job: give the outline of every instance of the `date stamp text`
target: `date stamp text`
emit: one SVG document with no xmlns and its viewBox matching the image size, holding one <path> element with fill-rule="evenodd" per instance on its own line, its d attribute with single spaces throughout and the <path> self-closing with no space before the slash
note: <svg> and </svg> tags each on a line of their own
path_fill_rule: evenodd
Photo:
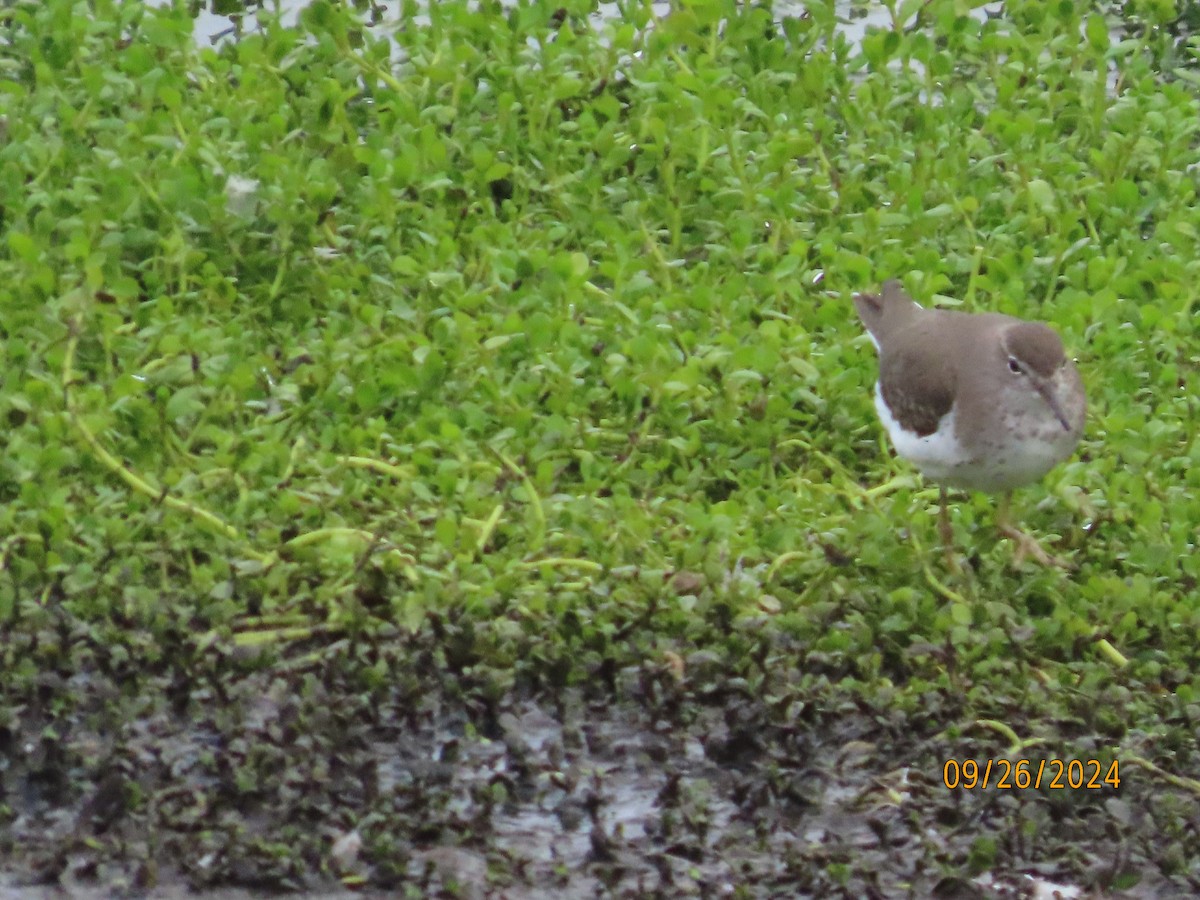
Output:
<svg viewBox="0 0 1200 900">
<path fill-rule="evenodd" d="M 1120 785 L 1119 761 L 1115 759 L 1108 761 L 1096 759 L 1064 759 L 1052 758 L 1039 760 L 995 758 L 978 761 L 969 758 L 964 760 L 948 759 L 943 766 L 942 775 L 943 784 L 947 789 L 984 790 L 1040 789 L 1055 790 L 1087 790 L 1118 789 Z"/>
</svg>

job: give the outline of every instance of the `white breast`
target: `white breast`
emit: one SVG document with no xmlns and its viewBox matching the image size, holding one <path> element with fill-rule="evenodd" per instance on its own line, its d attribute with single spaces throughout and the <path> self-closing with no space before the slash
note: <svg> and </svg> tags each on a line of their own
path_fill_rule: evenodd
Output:
<svg viewBox="0 0 1200 900">
<path fill-rule="evenodd" d="M 948 486 L 994 493 L 1009 490 L 1037 481 L 1072 452 L 1079 437 L 1062 429 L 1053 417 L 1043 417 L 1042 421 L 1024 422 L 1024 431 L 1006 421 L 999 440 L 985 445 L 973 440 L 971 447 L 965 446 L 957 432 L 954 410 L 942 418 L 936 431 L 923 437 L 904 429 L 890 413 L 877 382 L 875 393 L 876 410 L 889 435 L 897 454 L 910 462 L 929 479 Z"/>
</svg>

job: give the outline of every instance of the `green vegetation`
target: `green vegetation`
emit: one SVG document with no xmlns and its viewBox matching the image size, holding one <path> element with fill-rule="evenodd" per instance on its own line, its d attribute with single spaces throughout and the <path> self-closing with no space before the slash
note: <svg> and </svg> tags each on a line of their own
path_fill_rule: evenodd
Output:
<svg viewBox="0 0 1200 900">
<path fill-rule="evenodd" d="M 0 61 L 0 336 L 0 633 L 0 725 L 15 735 L 52 725 L 86 702 L 67 688 L 32 718 L 47 672 L 116 671 L 132 697 L 143 671 L 173 677 L 339 664 L 357 690 L 385 691 L 403 667 L 360 650 L 429 633 L 436 664 L 472 673 L 491 691 L 569 688 L 632 664 L 688 678 L 700 659 L 792 717 L 787 697 L 931 740 L 914 766 L 935 782 L 945 758 L 1016 753 L 1147 760 L 1142 798 L 1195 790 L 1200 719 L 1200 454 L 1197 363 L 1197 80 L 1153 15 L 1174 14 L 1152 3 L 1122 29 L 1073 3 L 1014 2 L 983 23 L 954 0 L 898 4 L 894 28 L 849 45 L 827 2 L 782 22 L 764 5 L 698 0 L 660 21 L 631 1 L 623 18 L 593 28 L 587 2 L 462 3 L 407 4 L 399 27 L 367 28 L 343 5 L 315 2 L 291 29 L 271 21 L 218 49 L 195 47 L 187 14 L 129 3 L 53 1 L 5 6 Z M 876 362 L 848 296 L 898 275 L 919 298 L 1052 321 L 1078 357 L 1092 406 L 1081 453 L 1016 499 L 1022 522 L 1079 565 L 1073 573 L 1011 569 L 986 496 L 960 498 L 953 519 L 972 563 L 961 577 L 945 572 L 935 545 L 935 491 L 889 454 L 871 404 Z M 1010 851 L 987 841 L 942 863 L 988 869 Z M 1197 878 L 1195 848 L 1155 862 L 1162 877 Z M 1104 638 L 1129 662 L 1097 650 Z"/>
</svg>

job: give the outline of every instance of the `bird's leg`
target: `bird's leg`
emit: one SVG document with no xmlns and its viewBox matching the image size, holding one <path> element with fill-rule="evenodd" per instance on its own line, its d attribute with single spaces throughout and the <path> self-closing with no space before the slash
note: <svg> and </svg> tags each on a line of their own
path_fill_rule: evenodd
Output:
<svg viewBox="0 0 1200 900">
<path fill-rule="evenodd" d="M 949 516 L 947 501 L 947 492 L 944 486 L 939 485 L 939 509 L 938 526 L 943 548 L 944 555 L 948 569 L 954 572 L 959 572 L 960 568 L 954 553 L 954 540 L 953 531 Z"/>
<path fill-rule="evenodd" d="M 1065 560 L 1047 553 L 1034 538 L 1018 528 L 1011 519 L 1011 491 L 1006 491 L 1001 496 L 996 515 L 997 528 L 1002 535 L 1013 540 L 1016 545 L 1012 563 L 1017 568 L 1027 555 L 1043 566 L 1054 566 L 1066 569 L 1072 568 L 1071 564 Z"/>
</svg>

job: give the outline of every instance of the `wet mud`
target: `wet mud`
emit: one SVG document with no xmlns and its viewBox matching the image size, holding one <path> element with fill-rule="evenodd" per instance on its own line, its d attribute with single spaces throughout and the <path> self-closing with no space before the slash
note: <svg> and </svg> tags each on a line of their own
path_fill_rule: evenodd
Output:
<svg viewBox="0 0 1200 900">
<path fill-rule="evenodd" d="M 1129 773 L 1116 791 L 949 790 L 941 777 L 945 759 L 995 756 L 994 738 L 964 736 L 953 694 L 931 694 L 922 716 L 900 713 L 882 687 L 877 699 L 849 690 L 778 636 L 763 635 L 747 656 L 711 649 L 582 656 L 528 652 L 502 665 L 440 626 L 248 654 L 198 642 L 180 631 L 174 645 L 103 642 L 64 621 L 59 629 L 9 637 L 9 651 L 50 662 L 34 676 L 6 686 L 0 738 L 0 897 L 203 896 L 228 899 L 287 891 L 309 896 L 542 897 L 899 897 L 1176 896 L 1200 885 L 1200 871 L 1179 847 L 1200 828 L 1200 814 L 1187 798 Z"/>
</svg>

